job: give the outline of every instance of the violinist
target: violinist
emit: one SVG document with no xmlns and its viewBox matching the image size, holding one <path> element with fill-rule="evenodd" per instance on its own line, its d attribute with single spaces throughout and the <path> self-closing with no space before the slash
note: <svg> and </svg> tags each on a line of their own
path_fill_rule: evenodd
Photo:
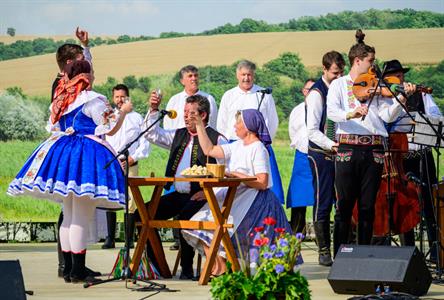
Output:
<svg viewBox="0 0 444 300">
<path fill-rule="evenodd" d="M 364 43 L 364 35 L 360 29 L 356 33 L 357 43 L 351 47 L 348 56 L 351 66 L 350 73 L 332 82 L 327 97 L 327 117 L 337 123 L 337 132 L 339 145 L 335 161 L 335 182 L 337 197 L 334 230 L 334 248 L 335 256 L 341 244 L 348 243 L 348 238 L 351 221 L 352 211 L 357 199 L 358 202 L 358 244 L 370 244 L 372 237 L 375 199 L 379 188 L 383 168 L 384 158 L 383 144 L 388 134 L 384 126 L 384 122 L 390 123 L 397 119 L 403 109 L 397 101 L 390 105 L 385 101 L 377 99 L 373 101 L 368 100 L 358 101 L 353 92 L 353 85 L 358 76 L 368 72 L 375 59 L 375 48 Z M 409 93 L 414 89 L 412 84 L 404 84 L 405 91 Z M 400 100 L 405 103 L 406 99 L 401 95 Z"/>
<path fill-rule="evenodd" d="M 432 185 L 437 183 L 436 168 L 431 149 L 430 147 L 426 147 L 421 150 L 418 144 L 408 143 L 408 153 L 404 154 L 403 165 L 404 173 L 412 172 L 417 178 L 421 178 L 421 157 L 423 157 L 422 171 L 423 175 L 422 181 L 426 184 L 420 187 L 423 201 L 423 214 L 426 222 L 429 247 L 431 247 L 430 258 L 432 261 L 436 261 L 437 252 L 436 237 L 437 226 L 433 211 L 432 197 L 429 192 Z M 419 111 L 424 114 L 437 117 L 441 116 L 441 112 L 430 94 L 417 90 L 408 98 L 406 103 L 407 109 L 411 112 Z M 409 68 L 404 68 L 397 59 L 384 62 L 384 72 L 383 77 L 397 77 L 402 84 L 405 80 L 405 75 L 409 70 Z M 404 245 L 414 245 L 415 243 L 413 230 L 405 233 L 401 239 Z M 409 116 L 405 116 L 393 126 L 393 131 L 405 131 L 410 128 L 401 124 L 409 121 Z"/>
<path fill-rule="evenodd" d="M 334 163 L 332 159 L 332 154 L 336 152 L 338 144 L 334 140 L 334 124 L 327 122 L 327 111 L 326 100 L 330 83 L 342 76 L 345 64 L 345 62 L 341 54 L 336 51 L 331 51 L 323 55 L 322 59 L 323 69 L 323 74 L 314 84 L 310 90 L 306 98 L 307 121 L 307 132 L 309 141 L 308 156 L 312 173 L 314 193 L 313 221 L 319 256 L 318 259 L 319 264 L 325 266 L 331 266 L 333 262 L 331 257 L 330 246 L 331 242 L 330 229 L 330 214 L 335 200 L 334 181 Z"/>
</svg>

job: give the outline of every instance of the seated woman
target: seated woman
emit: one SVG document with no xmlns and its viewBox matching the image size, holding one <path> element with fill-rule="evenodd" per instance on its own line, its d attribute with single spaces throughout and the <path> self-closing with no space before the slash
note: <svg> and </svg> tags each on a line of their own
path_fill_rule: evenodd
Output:
<svg viewBox="0 0 444 300">
<path fill-rule="evenodd" d="M 237 113 L 235 126 L 236 134 L 240 139 L 230 144 L 220 145 L 213 145 L 206 133 L 204 125 L 199 115 L 194 115 L 200 146 L 206 155 L 219 159 L 224 158 L 228 163 L 226 176 L 239 178 L 255 176 L 258 180 L 245 182 L 238 187 L 233 203 L 228 222 L 234 224 L 234 228 L 229 230 L 233 245 L 237 252 L 241 251 L 245 254 L 251 246 L 249 235 L 256 226 L 263 226 L 264 217 L 273 217 L 277 222 L 275 226 L 285 228 L 287 232 L 291 231 L 290 227 L 283 209 L 279 201 L 270 189 L 272 185 L 268 153 L 265 146 L 272 142 L 262 114 L 254 109 L 246 109 Z M 198 230 L 183 230 L 182 233 L 185 240 L 191 245 L 207 255 L 213 236 L 213 232 Z M 216 276 L 226 272 L 226 254 L 221 244 L 212 274 Z M 214 220 L 207 203 L 191 220 L 199 221 Z M 215 189 L 216 196 L 221 205 L 228 188 Z M 241 244 L 239 249 L 234 233 L 236 233 Z M 275 232 L 271 231 L 269 238 L 273 241 Z"/>
</svg>

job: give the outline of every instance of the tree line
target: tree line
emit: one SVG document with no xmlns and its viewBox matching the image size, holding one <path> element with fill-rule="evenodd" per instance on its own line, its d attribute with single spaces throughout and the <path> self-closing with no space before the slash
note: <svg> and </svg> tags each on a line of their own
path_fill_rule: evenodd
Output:
<svg viewBox="0 0 444 300">
<path fill-rule="evenodd" d="M 430 28 L 440 28 L 444 27 L 444 14 L 427 11 L 417 11 L 412 9 L 394 10 L 381 10 L 372 9 L 361 12 L 344 11 L 335 14 L 331 13 L 324 16 L 306 16 L 295 19 L 290 19 L 287 23 L 273 24 L 269 24 L 264 21 L 247 18 L 242 20 L 239 24 L 233 25 L 229 23 L 215 28 L 198 33 L 163 32 L 157 37 L 141 35 L 136 37 L 132 37 L 128 35 L 122 35 L 115 39 L 110 38 L 104 39 L 98 37 L 90 39 L 90 46 L 106 45 L 156 39 L 190 36 L 204 36 L 208 35 L 265 32 L 304 31 L 339 30 L 354 30 L 358 28 L 373 29 Z M 0 60 L 6 60 L 50 53 L 54 53 L 58 47 L 64 43 L 77 43 L 72 39 L 56 41 L 50 38 L 38 38 L 33 40 L 27 41 L 19 40 L 13 43 L 9 44 L 0 43 Z"/>
<path fill-rule="evenodd" d="M 296 53 L 287 52 L 257 68 L 255 82 L 262 87 L 272 87 L 279 118 L 284 123 L 295 106 L 303 101 L 301 90 L 306 79 L 310 78 L 319 78 L 322 72 L 321 68 L 310 72 L 305 67 Z M 48 120 L 50 99 L 49 95 L 30 97 L 24 94 L 20 87 L 11 87 L 6 89 L 6 93 L 0 95 L 0 105 L 6 109 L 0 110 L 0 140 L 19 139 L 27 140 L 40 138 L 45 135 L 44 124 Z M 155 88 L 162 88 L 164 99 L 161 105 L 165 106 L 169 98 L 183 89 L 179 81 L 179 73 L 172 75 L 145 76 L 137 77 L 133 75 L 127 75 L 121 81 L 109 76 L 106 81 L 100 84 L 95 84 L 93 90 L 105 95 L 112 102 L 112 88 L 119 83 L 123 83 L 129 87 L 134 109 L 142 115 L 146 114 L 148 93 Z M 237 62 L 230 65 L 220 66 L 206 66 L 199 68 L 200 82 L 200 89 L 213 95 L 218 105 L 224 92 L 238 84 L 235 75 Z M 408 66 L 412 69 L 406 74 L 406 80 L 415 83 L 420 83 L 434 88 L 433 96 L 439 107 L 444 113 L 444 60 L 434 66 Z M 286 133 L 282 132 L 277 137 L 287 139 Z M 349 69 L 349 64 L 345 70 L 346 74 Z"/>
</svg>

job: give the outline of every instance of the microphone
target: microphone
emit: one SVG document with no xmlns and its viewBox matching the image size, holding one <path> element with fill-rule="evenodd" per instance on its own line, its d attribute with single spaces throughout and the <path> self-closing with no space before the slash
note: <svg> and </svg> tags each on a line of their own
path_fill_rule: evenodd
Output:
<svg viewBox="0 0 444 300">
<path fill-rule="evenodd" d="M 410 171 L 411 172 L 407 172 L 405 175 L 408 180 L 413 182 L 418 185 L 426 186 L 426 184 L 419 179 L 414 173 Z"/>
<path fill-rule="evenodd" d="M 391 86 L 390 84 L 390 91 L 395 94 L 398 93 L 405 94 L 405 91 L 403 85 L 396 84 L 392 84 Z"/>
<path fill-rule="evenodd" d="M 272 87 L 267 87 L 267 88 L 260 90 L 257 91 L 257 93 L 268 94 L 272 94 L 272 89 L 273 91 Z"/>
<path fill-rule="evenodd" d="M 160 113 L 162 116 L 166 116 L 166 115 L 171 119 L 175 119 L 177 116 L 177 112 L 174 110 L 161 110 Z"/>
</svg>

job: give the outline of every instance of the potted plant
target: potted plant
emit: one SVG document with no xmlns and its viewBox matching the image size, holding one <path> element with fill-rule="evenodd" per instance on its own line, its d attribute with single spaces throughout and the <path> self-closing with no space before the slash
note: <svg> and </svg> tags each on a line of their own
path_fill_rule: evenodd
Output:
<svg viewBox="0 0 444 300">
<path fill-rule="evenodd" d="M 268 217 L 264 219 L 264 226 L 254 228 L 254 232 L 250 233 L 249 237 L 250 243 L 250 249 L 245 253 L 241 250 L 239 252 L 241 263 L 241 270 L 236 272 L 229 271 L 221 276 L 214 278 L 211 282 L 211 292 L 213 299 L 223 300 L 240 299 L 250 300 L 275 299 L 296 299 L 309 300 L 311 296 L 307 279 L 297 269 L 297 265 L 302 264 L 302 258 L 300 254 L 303 235 L 299 233 L 295 235 L 285 232 L 285 228 L 272 228 L 277 223 L 273 218 Z M 269 237 L 272 230 L 279 234 L 272 242 Z M 227 270 L 231 270 L 231 265 L 227 262 Z M 242 249 L 238 241 L 238 249 Z"/>
</svg>

